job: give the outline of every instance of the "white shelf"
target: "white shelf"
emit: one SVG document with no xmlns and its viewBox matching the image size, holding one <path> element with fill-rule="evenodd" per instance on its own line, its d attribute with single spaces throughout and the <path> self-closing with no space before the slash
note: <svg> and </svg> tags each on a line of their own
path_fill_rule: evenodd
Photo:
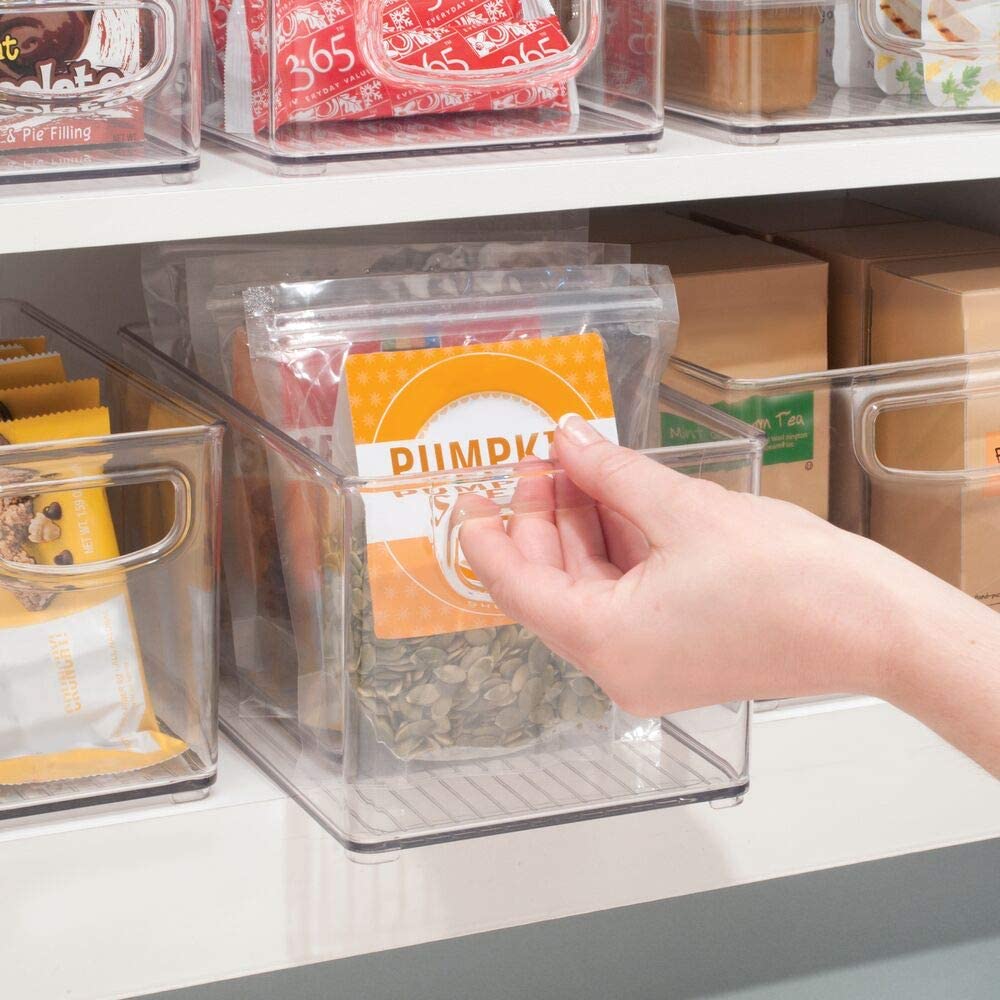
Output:
<svg viewBox="0 0 1000 1000">
<path fill-rule="evenodd" d="M 209 145 L 203 151 L 203 165 L 189 185 L 167 185 L 157 178 L 56 182 L 0 187 L 0 253 L 288 231 L 616 205 L 694 200 L 702 198 L 979 179 L 996 176 L 1000 156 L 1000 128 L 955 125 L 941 131 L 876 129 L 873 134 L 843 133 L 749 149 L 689 132 L 669 131 L 654 153 L 630 153 L 618 147 L 441 156 L 334 165 L 324 177 L 275 177 L 256 161 L 240 160 Z"/>
<path fill-rule="evenodd" d="M 413 850 L 386 864 L 357 865 L 293 803 L 226 746 L 218 791 L 206 802 L 176 807 L 137 807 L 118 814 L 0 828 L 0 896 L 5 916 L 2 945 L 5 996 L 109 1000 L 638 903 L 1000 836 L 1000 785 L 918 724 L 883 704 L 777 720 L 756 728 L 751 790 L 741 806 L 722 810 L 697 805 Z"/>
</svg>

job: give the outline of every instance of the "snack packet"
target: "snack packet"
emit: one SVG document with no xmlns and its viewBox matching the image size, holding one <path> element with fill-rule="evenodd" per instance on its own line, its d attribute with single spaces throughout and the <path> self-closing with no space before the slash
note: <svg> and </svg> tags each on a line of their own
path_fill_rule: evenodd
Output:
<svg viewBox="0 0 1000 1000">
<path fill-rule="evenodd" d="M 290 123 L 371 120 L 445 113 L 551 108 L 575 112 L 576 98 L 573 82 L 533 84 L 528 73 L 532 62 L 564 52 L 570 45 L 548 0 L 456 0 L 444 6 L 437 0 L 410 0 L 386 5 L 382 36 L 389 59 L 415 67 L 481 71 L 524 64 L 528 79 L 520 84 L 470 90 L 460 86 L 431 90 L 396 85 L 378 77 L 362 59 L 357 39 L 357 9 L 362 0 L 282 0 L 273 7 L 244 0 L 209 0 L 209 22 L 225 90 L 225 129 L 231 133 L 264 132 Z M 269 66 L 272 48 L 275 60 L 273 72 Z"/>
<path fill-rule="evenodd" d="M 7 488 L 0 498 L 0 554 L 8 566 L 0 583 L 0 632 L 6 656 L 0 670 L 0 785 L 70 779 L 133 770 L 158 764 L 184 752 L 187 744 L 159 730 L 147 688 L 124 575 L 109 569 L 105 580 L 74 588 L 73 577 L 53 576 L 51 584 L 40 586 L 37 577 L 17 578 L 15 564 L 56 567 L 114 559 L 119 554 L 106 496 L 102 489 L 58 490 L 35 496 L 18 495 L 16 486 L 37 481 L 31 469 L 0 466 L 0 485 Z M 4 444 L 15 445 L 110 434 L 108 409 L 96 408 L 16 419 L 0 424 Z"/>
<path fill-rule="evenodd" d="M 924 79 L 922 62 L 918 53 L 908 56 L 888 51 L 872 46 L 875 58 L 874 63 L 876 83 L 885 94 L 906 96 L 915 99 L 924 96 Z M 912 40 L 921 38 L 921 0 L 880 0 L 875 15 L 876 22 L 883 32 L 889 35 Z"/>
<path fill-rule="evenodd" d="M 966 108 L 995 108 L 1000 104 L 1000 2 L 996 0 L 923 0 L 921 28 L 921 36 L 927 48 L 923 65 L 927 96 L 930 102 L 937 107 Z"/>
<path fill-rule="evenodd" d="M 43 385 L 32 385 L 0 390 L 0 421 L 7 421 L 61 412 L 91 409 L 100 405 L 100 386 L 97 378 Z"/>
<path fill-rule="evenodd" d="M 18 356 L 6 358 L 0 357 L 0 389 L 10 389 L 24 386 L 39 385 L 64 382 L 66 377 L 62 360 L 58 353 L 51 352 L 39 354 Z"/>
<path fill-rule="evenodd" d="M 32 337 L 25 337 L 5 339 L 0 340 L 0 349 L 7 351 L 19 351 L 9 356 L 19 356 L 46 353 L 46 338 L 42 336 L 34 336 Z"/>
</svg>

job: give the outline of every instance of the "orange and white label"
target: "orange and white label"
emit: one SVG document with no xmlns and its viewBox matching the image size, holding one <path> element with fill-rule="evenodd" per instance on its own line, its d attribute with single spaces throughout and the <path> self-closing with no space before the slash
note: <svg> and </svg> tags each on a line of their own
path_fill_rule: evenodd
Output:
<svg viewBox="0 0 1000 1000">
<path fill-rule="evenodd" d="M 352 355 L 346 362 L 346 380 L 360 476 L 364 478 L 443 472 L 484 466 L 512 464 L 529 457 L 546 458 L 557 421 L 566 412 L 580 413 L 613 442 L 618 440 L 603 345 L 599 334 L 588 333 L 463 346 Z M 448 485 L 427 486 L 381 483 L 365 491 L 366 525 L 375 632 L 379 638 L 406 638 L 501 625 L 508 623 L 471 572 L 450 536 L 450 518 L 460 488 Z M 495 484 L 480 483 L 471 488 L 487 494 Z"/>
</svg>

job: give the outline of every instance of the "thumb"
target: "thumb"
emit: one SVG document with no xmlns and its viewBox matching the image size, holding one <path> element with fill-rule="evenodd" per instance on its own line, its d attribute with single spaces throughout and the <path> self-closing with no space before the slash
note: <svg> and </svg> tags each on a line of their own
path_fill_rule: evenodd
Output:
<svg viewBox="0 0 1000 1000">
<path fill-rule="evenodd" d="M 642 531 L 651 546 L 660 547 L 667 545 L 671 537 L 670 522 L 679 507 L 687 508 L 691 502 L 688 488 L 691 482 L 683 476 L 632 450 L 615 445 L 602 436 L 594 427 L 578 414 L 568 413 L 560 419 L 555 438 L 556 452 L 559 463 L 576 485 L 600 504 L 620 514 Z"/>
</svg>

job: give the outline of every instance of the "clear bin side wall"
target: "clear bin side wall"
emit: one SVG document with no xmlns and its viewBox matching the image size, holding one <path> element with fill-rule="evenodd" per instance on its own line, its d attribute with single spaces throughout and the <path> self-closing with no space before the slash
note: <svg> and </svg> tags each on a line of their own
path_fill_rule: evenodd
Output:
<svg viewBox="0 0 1000 1000">
<path fill-rule="evenodd" d="M 196 415 L 129 374 L 106 365 L 45 320 L 10 302 L 0 304 L 0 339 L 45 336 L 48 350 L 60 354 L 68 379 L 97 378 L 101 404 L 109 407 L 111 435 L 88 449 L 70 448 L 63 454 L 58 442 L 18 452 L 16 468 L 31 469 L 41 479 L 68 483 L 58 494 L 61 509 L 47 515 L 72 544 L 78 564 L 86 561 L 88 538 L 98 538 L 105 501 L 112 520 L 114 536 L 95 557 L 112 558 L 115 546 L 122 555 L 157 545 L 170 533 L 178 516 L 185 522 L 172 551 L 127 571 L 80 578 L 74 593 L 58 593 L 54 601 L 74 601 L 80 614 L 103 609 L 106 617 L 90 624 L 108 643 L 107 670 L 118 664 L 144 707 L 139 729 L 181 739 L 187 750 L 155 766 L 109 772 L 103 777 L 40 783 L 3 793 L 0 808 L 20 808 L 24 796 L 35 804 L 151 789 L 211 776 L 217 755 L 217 640 L 216 627 L 217 449 L 219 431 L 203 425 Z M 83 486 L 101 473 L 110 479 L 108 487 Z M 185 503 L 177 504 L 170 476 L 177 478 Z M 78 655 L 94 654 L 81 632 Z M 42 610 L 60 613 L 56 603 Z M 162 433 L 176 429 L 185 432 L 174 436 Z"/>
</svg>

